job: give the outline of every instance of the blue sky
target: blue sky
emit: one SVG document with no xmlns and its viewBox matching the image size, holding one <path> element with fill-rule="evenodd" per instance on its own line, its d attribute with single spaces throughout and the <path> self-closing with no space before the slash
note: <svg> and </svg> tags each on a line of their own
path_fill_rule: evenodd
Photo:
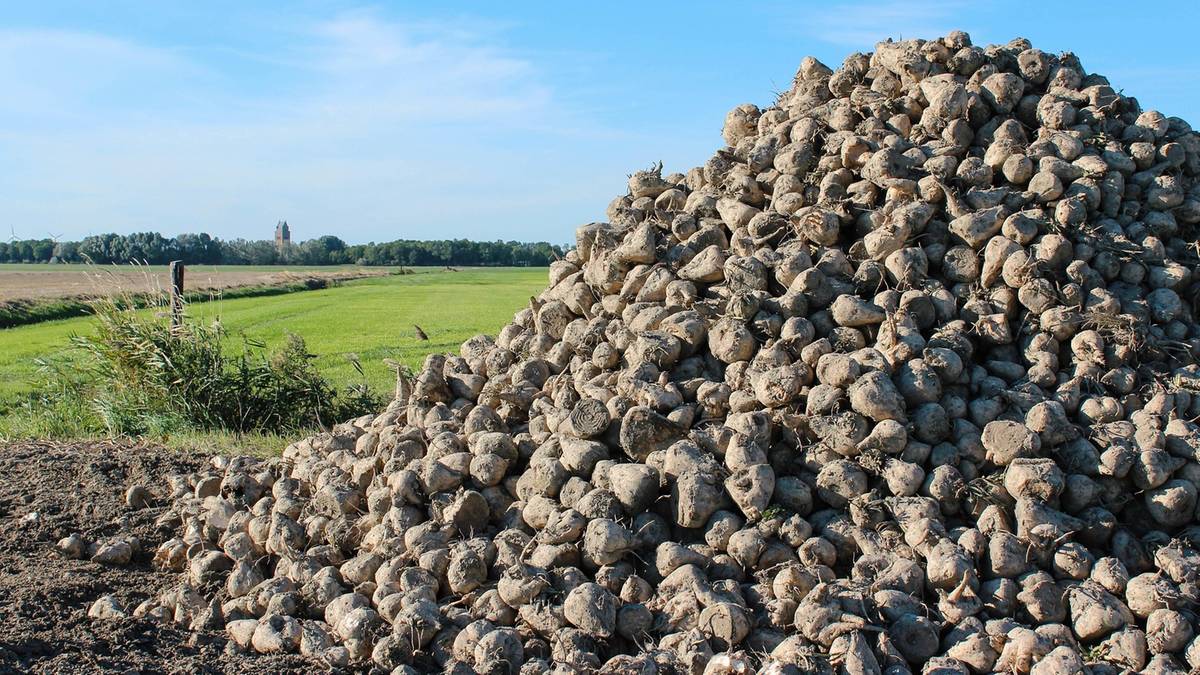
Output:
<svg viewBox="0 0 1200 675">
<path fill-rule="evenodd" d="M 443 237 L 570 241 L 576 225 L 599 219 L 631 171 L 662 161 L 669 173 L 702 163 L 719 144 L 723 113 L 743 101 L 765 104 L 788 85 L 800 60 L 811 53 L 831 66 L 887 37 L 935 37 L 961 27 L 980 45 L 1024 36 L 1046 51 L 1074 50 L 1089 71 L 1101 73 L 1143 105 L 1199 123 L 1200 55 L 1194 44 L 1199 11 L 1186 2 L 1116 3 L 898 1 L 865 2 L 514 3 L 182 2 L 118 0 L 107 2 L 6 3 L 0 10 L 0 225 L 4 239 L 150 230 L 268 238 L 277 219 L 287 218 L 300 239 L 332 232 L 351 242 Z"/>
</svg>

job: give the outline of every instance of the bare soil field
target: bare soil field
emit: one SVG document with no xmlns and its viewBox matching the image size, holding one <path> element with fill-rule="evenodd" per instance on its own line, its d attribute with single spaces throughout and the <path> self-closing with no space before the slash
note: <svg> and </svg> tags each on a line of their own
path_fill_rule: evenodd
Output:
<svg viewBox="0 0 1200 675">
<path fill-rule="evenodd" d="M 252 657 L 229 650 L 223 632 L 197 632 L 135 618 L 101 621 L 87 618 L 88 607 L 100 596 L 112 593 L 128 609 L 178 582 L 178 575 L 153 568 L 149 560 L 156 546 L 170 535 L 156 529 L 155 520 L 164 510 L 156 506 L 135 510 L 124 505 L 124 490 L 133 481 L 157 490 L 163 475 L 199 464 L 198 458 L 159 448 L 111 444 L 69 445 L 37 443 L 0 446 L 0 618 L 0 672 L 66 673 L 119 672 L 160 673 L 203 673 L 312 672 L 315 666 L 298 656 Z M 65 559 L 54 550 L 55 541 L 75 531 L 92 540 L 122 532 L 136 534 L 143 549 L 128 566 L 110 567 L 84 560 Z"/>
<path fill-rule="evenodd" d="M 168 288 L 170 283 L 166 266 L 145 267 L 131 266 L 91 267 L 35 265 L 0 265 L 0 303 L 21 300 L 37 300 L 100 297 L 116 293 L 146 293 Z M 384 268 L 335 267 L 331 268 L 279 268 L 216 266 L 193 266 L 186 270 L 185 287 L 188 291 L 215 291 L 250 286 L 266 286 L 290 284 L 316 278 L 332 281 L 387 275 L 391 270 Z"/>
</svg>

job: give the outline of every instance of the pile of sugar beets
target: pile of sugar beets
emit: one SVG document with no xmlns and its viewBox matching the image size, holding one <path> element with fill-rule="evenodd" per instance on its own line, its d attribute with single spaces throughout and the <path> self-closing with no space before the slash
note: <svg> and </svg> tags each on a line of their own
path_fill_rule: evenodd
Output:
<svg viewBox="0 0 1200 675">
<path fill-rule="evenodd" d="M 791 88 L 767 108 L 739 105 L 723 121 L 724 148 L 685 175 L 638 171 L 601 222 L 579 227 L 576 248 L 550 268 L 549 286 L 493 338 L 474 336 L 454 355 L 430 355 L 386 410 L 290 445 L 278 459 L 216 458 L 198 474 L 172 477 L 166 525 L 178 533 L 154 555 L 158 565 L 182 572 L 181 586 L 136 608 L 141 616 L 227 632 L 231 646 L 261 652 L 299 652 L 329 664 L 402 673 L 1052 673 L 1183 672 L 1200 667 L 1200 519 L 1200 366 L 1200 138 L 1183 120 L 1145 111 L 1070 54 L 1049 55 L 1022 39 L 982 48 L 958 31 L 940 39 L 880 43 L 873 54 L 851 54 L 836 71 L 806 57 Z"/>
</svg>

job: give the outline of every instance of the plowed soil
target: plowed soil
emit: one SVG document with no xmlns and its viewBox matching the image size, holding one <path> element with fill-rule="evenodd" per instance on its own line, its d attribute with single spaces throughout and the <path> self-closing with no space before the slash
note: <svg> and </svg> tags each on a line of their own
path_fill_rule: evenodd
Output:
<svg viewBox="0 0 1200 675">
<path fill-rule="evenodd" d="M 155 519 L 165 510 L 161 498 L 154 506 L 135 510 L 125 505 L 124 492 L 131 483 L 139 483 L 162 495 L 166 474 L 189 470 L 200 462 L 196 457 L 160 448 L 114 444 L 59 445 L 38 443 L 0 446 L 0 673 L 258 673 L 321 672 L 326 670 L 297 656 L 279 657 L 248 656 L 234 651 L 220 632 L 198 633 L 141 619 L 92 620 L 86 613 L 98 597 L 112 593 L 130 613 L 140 601 L 156 596 L 179 581 L 179 575 L 154 569 L 150 560 L 157 545 L 172 535 L 155 527 Z M 55 551 L 55 542 L 75 531 L 90 542 L 120 533 L 138 536 L 143 549 L 129 565 L 118 567 L 64 558 Z"/>
<path fill-rule="evenodd" d="M 128 266 L 91 267 L 87 266 L 16 265 L 0 267 L 0 301 L 41 300 L 56 298 L 94 298 L 126 293 L 141 294 L 160 292 L 171 286 L 167 266 L 142 267 Z M 316 279 L 338 281 L 389 274 L 389 270 L 382 268 L 367 269 L 334 267 L 323 269 L 303 268 L 298 270 L 259 268 L 197 266 L 186 270 L 184 287 L 189 291 L 218 291 L 248 286 L 276 286 Z"/>
</svg>

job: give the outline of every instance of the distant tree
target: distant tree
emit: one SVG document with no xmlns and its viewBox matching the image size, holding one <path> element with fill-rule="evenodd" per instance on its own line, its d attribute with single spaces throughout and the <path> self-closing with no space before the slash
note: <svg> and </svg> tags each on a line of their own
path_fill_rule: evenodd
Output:
<svg viewBox="0 0 1200 675">
<path fill-rule="evenodd" d="M 324 249 L 326 264 L 342 264 L 346 262 L 345 254 L 347 246 L 343 240 L 335 236 L 328 235 L 317 238 L 318 245 Z"/>
<path fill-rule="evenodd" d="M 196 234 L 182 234 L 175 237 L 174 242 L 174 252 L 176 258 L 191 264 L 216 264 L 221 262 L 221 246 L 219 240 L 214 239 L 206 233 Z"/>
<path fill-rule="evenodd" d="M 338 237 L 330 235 L 326 235 L 318 238 L 317 240 L 325 249 L 331 253 L 336 252 L 340 252 L 346 249 L 346 243 Z"/>
<path fill-rule="evenodd" d="M 167 239 L 157 232 L 139 232 L 128 235 L 121 238 L 122 251 L 117 258 L 126 261 L 139 261 L 155 265 L 166 264 L 172 258 L 173 250 L 173 242 Z"/>
<path fill-rule="evenodd" d="M 307 265 L 320 265 L 335 264 L 340 253 L 345 249 L 345 243 L 337 237 L 328 236 L 318 238 L 305 241 L 299 245 L 299 263 Z"/>
<path fill-rule="evenodd" d="M 30 241 L 26 240 L 20 240 L 12 243 L 13 256 L 16 262 L 32 262 L 32 246 Z"/>
<path fill-rule="evenodd" d="M 234 239 L 221 241 L 222 258 L 221 263 L 226 264 L 263 265 L 270 265 L 278 262 L 279 254 L 276 247 L 272 241 L 259 240 Z"/>
<path fill-rule="evenodd" d="M 79 243 L 79 254 L 84 260 L 97 264 L 107 264 L 116 262 L 123 251 L 117 249 L 123 249 L 123 244 L 119 244 L 120 235 L 112 233 L 88 236 Z M 120 262 L 128 262 L 124 260 Z"/>
<path fill-rule="evenodd" d="M 178 259 L 190 264 L 239 264 L 248 265 L 303 264 L 309 265 L 354 264 L 369 266 L 441 266 L 445 265 L 468 266 L 545 266 L 563 254 L 564 248 L 544 242 L 533 243 L 510 241 L 477 242 L 464 239 L 429 241 L 406 240 L 350 245 L 339 237 L 327 235 L 278 250 L 273 241 L 239 239 L 221 240 L 204 233 L 186 233 L 169 239 L 156 232 L 137 232 L 126 235 L 107 233 L 89 236 L 78 242 L 44 240 L 19 240 L 0 244 L 0 262 L 47 262 L 53 259 L 70 262 L 89 262 L 97 264 L 123 264 L 136 261 L 159 265 Z"/>
<path fill-rule="evenodd" d="M 33 262 L 49 262 L 53 255 L 55 245 L 52 239 L 31 240 L 31 257 Z"/>
<path fill-rule="evenodd" d="M 60 262 L 73 263 L 80 261 L 79 250 L 79 243 L 71 241 L 65 241 L 56 243 L 52 254 L 54 259 L 56 259 Z"/>
</svg>

